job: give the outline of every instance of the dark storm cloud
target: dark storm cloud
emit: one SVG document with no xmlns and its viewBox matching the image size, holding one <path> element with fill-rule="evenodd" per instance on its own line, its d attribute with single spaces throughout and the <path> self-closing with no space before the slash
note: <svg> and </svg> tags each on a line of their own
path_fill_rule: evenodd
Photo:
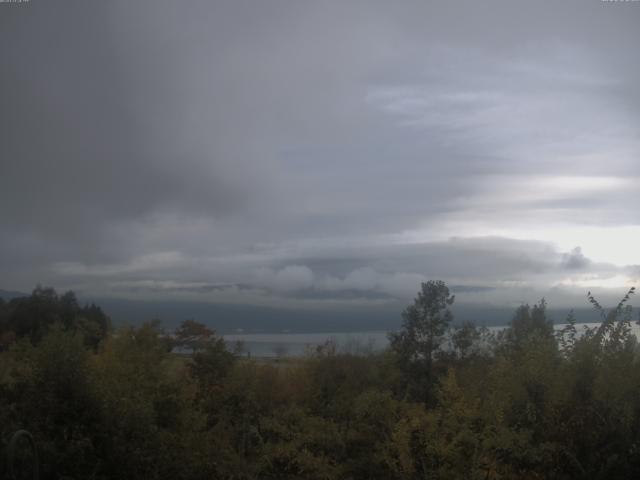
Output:
<svg viewBox="0 0 640 480">
<path fill-rule="evenodd" d="M 10 282 L 3 287 L 27 289 L 37 282 L 121 294 L 197 295 L 212 301 L 272 301 L 374 300 L 411 295 L 423 278 L 445 278 L 474 295 L 495 295 L 530 279 L 535 288 L 589 280 L 565 275 L 619 275 L 618 267 L 603 267 L 611 259 L 573 230 L 586 225 L 636 228 L 640 217 L 628 206 L 638 200 L 640 75 L 637 61 L 639 5 L 604 2 L 298 2 L 32 1 L 25 4 L 0 4 L 0 216 L 0 274 Z"/>
<path fill-rule="evenodd" d="M 138 220 L 156 209 L 171 207 L 216 213 L 232 209 L 241 201 L 241 194 L 225 183 L 224 160 L 217 158 L 216 152 L 187 147 L 180 136 L 179 111 L 174 108 L 175 94 L 181 90 L 170 65 L 157 69 L 146 68 L 150 60 L 135 44 L 128 47 L 115 37 L 118 20 L 112 18 L 114 7 L 98 2 L 37 2 L 27 7 L 2 10 L 2 50 L 4 75 L 0 78 L 3 104 L 2 125 L 3 138 L 2 147 L 3 169 L 1 188 L 6 207 L 3 211 L 5 224 L 27 226 L 41 233 L 69 237 L 99 229 L 110 221 Z M 139 55 L 135 66 L 127 54 Z"/>
</svg>

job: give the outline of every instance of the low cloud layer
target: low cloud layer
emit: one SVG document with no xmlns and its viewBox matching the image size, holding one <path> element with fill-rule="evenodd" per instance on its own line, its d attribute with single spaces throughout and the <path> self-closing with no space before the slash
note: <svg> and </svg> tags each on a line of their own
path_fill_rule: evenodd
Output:
<svg viewBox="0 0 640 480">
<path fill-rule="evenodd" d="M 460 301 L 510 305 L 546 296 L 569 304 L 590 288 L 614 296 L 638 280 L 640 219 L 633 207 L 640 198 L 636 187 L 640 173 L 640 67 L 638 61 L 640 6 L 631 2 L 358 2 L 98 2 L 62 1 L 0 4 L 0 136 L 0 288 L 30 290 L 37 282 L 112 297 L 197 299 L 201 301 L 313 307 L 378 304 L 413 298 L 421 281 L 440 277 L 456 288 Z"/>
<path fill-rule="evenodd" d="M 603 287 L 604 298 L 608 300 L 623 292 L 628 282 L 640 279 L 639 267 L 594 262 L 585 256 L 578 247 L 568 252 L 560 252 L 548 243 L 493 237 L 478 237 L 426 243 L 366 244 L 351 247 L 339 246 L 297 245 L 293 248 L 267 247 L 244 255 L 212 257 L 188 257 L 175 251 L 142 256 L 122 264 L 100 264 L 88 265 L 76 262 L 60 262 L 52 266 L 55 275 L 65 278 L 73 288 L 91 295 L 114 295 L 128 298 L 157 299 L 175 298 L 201 301 L 243 303 L 272 306 L 311 307 L 370 306 L 411 301 L 422 282 L 436 278 L 446 280 L 458 297 L 458 302 L 500 307 L 535 301 L 542 297 L 552 298 L 557 306 L 569 306 L 574 302 L 581 304 L 587 289 Z M 189 280 L 183 279 L 188 271 Z"/>
</svg>

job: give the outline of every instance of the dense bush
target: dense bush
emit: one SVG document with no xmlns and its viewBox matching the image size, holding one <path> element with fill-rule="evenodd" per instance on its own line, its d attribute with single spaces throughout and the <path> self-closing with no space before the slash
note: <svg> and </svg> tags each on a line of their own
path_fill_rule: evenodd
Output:
<svg viewBox="0 0 640 480">
<path fill-rule="evenodd" d="M 341 353 L 330 343 L 303 358 L 277 364 L 240 358 L 224 348 L 224 342 L 212 331 L 194 321 L 185 322 L 173 337 L 164 333 L 157 323 L 111 330 L 107 318 L 97 306 L 79 307 L 72 293 L 59 296 L 51 289 L 36 289 L 31 297 L 0 304 L 0 333 L 5 350 L 0 353 L 0 426 L 4 437 L 21 427 L 32 431 L 40 448 L 43 478 L 112 479 L 399 479 L 634 478 L 640 474 L 640 373 L 637 341 L 631 333 L 631 310 L 625 299 L 609 313 L 588 297 L 603 316 L 602 326 L 580 334 L 574 318 L 556 335 L 546 315 L 545 302 L 517 309 L 510 327 L 496 337 L 469 324 L 453 328 L 447 308 L 453 301 L 442 283 L 425 284 L 415 304 L 406 311 L 403 331 L 394 334 L 388 352 Z M 192 356 L 172 354 L 176 347 L 190 347 Z"/>
</svg>

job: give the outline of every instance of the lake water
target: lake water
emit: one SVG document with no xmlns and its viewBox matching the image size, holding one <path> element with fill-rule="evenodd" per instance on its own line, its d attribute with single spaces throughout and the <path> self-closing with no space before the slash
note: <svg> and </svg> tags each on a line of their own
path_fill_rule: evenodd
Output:
<svg viewBox="0 0 640 480">
<path fill-rule="evenodd" d="M 243 343 L 243 353 L 256 357 L 274 358 L 278 357 L 299 356 L 303 355 L 328 341 L 334 342 L 340 351 L 355 353 L 366 351 L 379 351 L 385 349 L 389 343 L 386 331 L 364 331 L 347 333 L 341 332 L 313 333 L 264 333 L 248 334 L 240 333 L 223 335 L 230 349 L 239 341 Z M 600 325 L 597 323 L 584 323 L 575 325 L 579 334 L 586 327 L 594 327 Z M 632 322 L 632 332 L 640 338 L 640 326 Z M 497 332 L 507 327 L 504 326 L 488 327 L 490 331 Z M 553 326 L 557 330 L 562 329 L 566 324 L 557 324 Z"/>
</svg>

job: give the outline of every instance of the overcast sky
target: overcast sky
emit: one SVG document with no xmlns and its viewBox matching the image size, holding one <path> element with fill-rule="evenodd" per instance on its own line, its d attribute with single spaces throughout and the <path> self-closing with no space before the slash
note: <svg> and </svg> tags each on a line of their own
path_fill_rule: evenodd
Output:
<svg viewBox="0 0 640 480">
<path fill-rule="evenodd" d="M 0 288 L 29 291 L 37 282 L 90 295 L 135 298 L 165 298 L 301 307 L 372 305 L 413 298 L 422 280 L 443 279 L 456 288 L 460 302 L 514 305 L 546 296 L 552 304 L 583 303 L 586 290 L 619 297 L 640 279 L 640 2 L 564 1 L 177 1 L 34 1 L 0 4 Z"/>
</svg>

